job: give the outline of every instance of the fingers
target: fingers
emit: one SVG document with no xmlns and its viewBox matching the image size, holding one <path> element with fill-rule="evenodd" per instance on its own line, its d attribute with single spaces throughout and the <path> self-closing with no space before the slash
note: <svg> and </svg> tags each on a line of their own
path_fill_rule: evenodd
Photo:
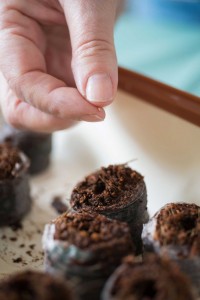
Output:
<svg viewBox="0 0 200 300">
<path fill-rule="evenodd" d="M 7 123 L 18 129 L 24 129 L 37 132 L 41 132 L 48 133 L 69 128 L 76 123 L 71 120 L 65 120 L 57 118 L 42 112 L 36 109 L 28 104 L 17 99 L 13 99 L 10 103 L 5 105 L 5 100 L 2 104 L 2 112 Z"/>
<path fill-rule="evenodd" d="M 63 13 L 58 2 L 54 0 L 27 0 L 14 0 L 8 0 L 6 1 L 0 1 L 0 10 L 9 9 L 9 8 L 18 10 L 19 11 L 25 15 L 35 19 L 42 24 L 48 25 L 55 24 L 55 23 L 61 25 L 65 24 L 66 26 L 66 21 L 64 17 Z"/>
<path fill-rule="evenodd" d="M 6 121 L 11 125 L 17 128 L 21 129 L 25 129 L 33 131 L 44 132 L 51 132 L 65 129 L 77 123 L 73 120 L 69 119 L 63 119 L 57 118 L 53 116 L 42 112 L 28 104 L 16 98 L 14 94 L 9 88 L 6 82 L 1 73 L 0 74 L 0 102 L 3 115 Z M 84 117 L 89 119 L 86 121 L 99 121 L 91 119 L 91 116 Z"/>
<path fill-rule="evenodd" d="M 0 31 L 0 37 L 1 41 L 0 46 L 0 67 L 10 87 L 17 96 L 17 98 L 35 107 L 36 109 L 60 119 L 95 121 L 104 119 L 105 115 L 104 111 L 88 103 L 75 88 L 68 88 L 64 82 L 59 80 L 52 76 L 46 74 L 46 66 L 44 57 L 45 47 L 45 38 L 39 24 L 31 18 L 29 18 L 12 8 L 12 10 L 6 10 L 1 14 Z"/>
<path fill-rule="evenodd" d="M 118 2 L 117 0 L 86 0 L 82 1 L 78 0 L 59 0 L 64 9 L 70 33 L 72 46 L 72 53 L 73 57 L 72 66 L 76 84 L 81 94 L 90 102 L 96 105 L 103 106 L 107 105 L 112 102 L 116 92 L 118 79 L 117 64 L 113 36 L 113 28 L 117 12 Z"/>
</svg>

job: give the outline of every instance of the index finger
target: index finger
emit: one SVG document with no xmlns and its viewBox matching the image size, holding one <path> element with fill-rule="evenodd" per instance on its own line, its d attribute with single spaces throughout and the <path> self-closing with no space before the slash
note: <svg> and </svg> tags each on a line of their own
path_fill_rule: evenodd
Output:
<svg viewBox="0 0 200 300">
<path fill-rule="evenodd" d="M 85 100 L 75 88 L 67 87 L 64 82 L 46 73 L 46 66 L 44 57 L 45 47 L 43 32 L 40 26 L 37 22 L 14 9 L 7 9 L 1 14 L 0 35 L 1 42 L 0 45 L 0 68 L 4 75 L 10 87 L 21 100 L 25 101 L 43 112 L 48 113 L 60 118 L 68 118 L 76 120 L 80 120 L 86 115 L 95 115 L 103 119 L 105 115 L 103 110 L 92 105 Z"/>
</svg>

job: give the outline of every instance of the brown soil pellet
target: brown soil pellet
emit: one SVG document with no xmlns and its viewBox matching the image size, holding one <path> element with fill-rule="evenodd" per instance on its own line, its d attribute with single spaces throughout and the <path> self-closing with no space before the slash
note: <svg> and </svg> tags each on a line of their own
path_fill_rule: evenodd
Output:
<svg viewBox="0 0 200 300">
<path fill-rule="evenodd" d="M 3 300 L 9 299 L 10 300 L 20 300 L 24 299 L 31 300 L 54 300 L 61 299 L 70 300 L 74 299 L 71 289 L 66 283 L 58 279 L 51 277 L 50 275 L 37 272 L 29 271 L 25 271 L 27 272 L 17 274 L 12 276 L 7 280 L 0 283 L 0 299 Z"/>
<path fill-rule="evenodd" d="M 191 257 L 194 256 L 199 256 L 200 252 L 200 234 L 199 232 L 198 236 L 194 241 L 191 247 L 190 252 Z"/>
<path fill-rule="evenodd" d="M 0 180 L 9 179 L 15 178 L 23 168 L 23 162 L 20 153 L 18 149 L 13 147 L 6 144 L 0 144 Z"/>
<path fill-rule="evenodd" d="M 123 163 L 122 165 L 111 165 L 107 167 L 103 167 L 98 171 L 86 177 L 83 181 L 78 184 L 72 192 L 71 199 L 71 204 L 74 209 L 78 210 L 83 209 L 87 209 L 88 207 L 92 207 L 97 210 L 102 208 L 102 207 L 115 205 L 113 206 L 124 205 L 130 202 L 130 199 L 137 188 L 138 185 L 143 181 L 143 177 L 138 173 Z"/>
<path fill-rule="evenodd" d="M 20 149 L 30 160 L 30 164 L 29 171 L 31 174 L 35 174 L 39 173 L 47 168 L 50 162 L 50 154 L 52 146 L 52 135 L 48 134 L 38 133 L 29 131 L 19 130 L 12 127 L 7 124 L 3 124 L 5 125 L 1 128 L 0 139 L 0 143 L 5 143 L 9 145 L 12 145 Z"/>
<path fill-rule="evenodd" d="M 154 239 L 158 241 L 162 246 L 167 245 L 178 245 L 182 246 L 187 245 L 192 252 L 193 253 L 200 255 L 200 207 L 194 204 L 178 203 L 172 203 L 167 205 L 158 213 L 156 226 L 156 230 L 154 235 Z"/>
<path fill-rule="evenodd" d="M 131 239 L 129 229 L 127 224 L 114 220 L 111 220 L 102 215 L 85 213 L 79 213 L 69 212 L 62 215 L 56 219 L 55 223 L 56 229 L 54 237 L 55 240 L 66 240 L 70 243 L 75 245 L 80 248 L 83 249 L 97 245 L 101 243 L 105 243 L 117 239 L 124 239 L 124 241 L 127 241 L 127 248 L 131 246 L 130 243 Z"/>
<path fill-rule="evenodd" d="M 176 264 L 168 261 L 168 260 L 159 258 L 152 255 L 144 259 L 144 263 L 135 264 L 134 260 L 133 258 L 132 262 L 130 258 L 114 273 L 112 281 L 112 285 L 108 293 L 102 300 L 124 300 L 129 299 L 140 300 L 144 299 L 153 300 L 153 299 L 158 300 L 194 300 L 193 295 L 191 291 L 191 286 L 189 282 L 183 274 L 181 273 Z"/>
</svg>

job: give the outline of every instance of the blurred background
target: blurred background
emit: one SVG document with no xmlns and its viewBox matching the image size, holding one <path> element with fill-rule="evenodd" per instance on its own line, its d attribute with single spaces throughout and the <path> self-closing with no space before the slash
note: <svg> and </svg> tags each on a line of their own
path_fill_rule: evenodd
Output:
<svg viewBox="0 0 200 300">
<path fill-rule="evenodd" d="M 123 66 L 168 84 L 196 95 L 200 95 L 200 0 L 127 0 L 125 10 L 119 19 L 116 27 L 115 36 L 119 65 Z"/>
</svg>

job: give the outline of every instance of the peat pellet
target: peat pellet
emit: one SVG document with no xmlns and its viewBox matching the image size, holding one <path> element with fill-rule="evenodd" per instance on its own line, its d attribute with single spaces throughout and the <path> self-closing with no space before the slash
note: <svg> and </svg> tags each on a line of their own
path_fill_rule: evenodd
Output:
<svg viewBox="0 0 200 300">
<path fill-rule="evenodd" d="M 45 268 L 47 272 L 57 275 L 65 277 L 72 282 L 79 294 L 80 299 L 99 299 L 100 292 L 107 278 L 120 263 L 123 257 L 134 252 L 134 246 L 131 237 L 128 225 L 119 221 L 109 219 L 105 216 L 93 213 L 85 213 L 67 212 L 62 215 L 46 226 L 43 238 L 43 247 L 45 255 Z"/>
<path fill-rule="evenodd" d="M 102 293 L 102 300 L 140 300 L 144 299 L 159 300 L 195 300 L 195 294 L 189 281 L 181 272 L 176 264 L 168 260 L 152 255 L 149 256 L 145 257 L 144 261 L 140 263 L 135 263 L 134 257 L 127 257 L 122 265 L 116 269 L 107 282 Z"/>
<path fill-rule="evenodd" d="M 180 267 L 190 278 L 193 283 L 197 288 L 200 295 L 200 208 L 197 204 L 181 203 L 169 203 L 156 213 L 149 223 L 145 224 L 142 235 L 145 251 L 153 251 L 160 255 L 166 255 L 177 262 Z"/>
<path fill-rule="evenodd" d="M 76 211 L 83 211 L 88 212 L 93 211 L 104 215 L 110 218 L 125 222 L 129 225 L 133 241 L 136 246 L 136 250 L 137 254 L 140 254 L 142 250 L 141 236 L 143 224 L 148 221 L 147 204 L 147 195 L 146 186 L 142 175 L 129 167 L 125 164 L 119 165 L 111 165 L 107 167 L 103 167 L 99 170 L 89 175 L 74 188 L 71 195 L 70 203 L 72 208 Z"/>
<path fill-rule="evenodd" d="M 75 300 L 71 287 L 64 281 L 60 279 L 54 278 L 50 275 L 34 271 L 27 271 L 13 275 L 7 280 L 3 280 L 0 284 L 0 300 L 56 300 L 60 299 L 67 300 Z"/>
<path fill-rule="evenodd" d="M 46 170 L 50 163 L 50 156 L 52 148 L 52 134 L 37 133 L 35 132 L 20 130 L 14 128 L 6 124 L 2 128 L 0 132 L 0 143 L 8 143 L 19 148 L 23 152 L 25 153 L 30 160 L 30 166 L 29 170 L 30 174 L 36 174 L 40 173 L 45 170 Z"/>
<path fill-rule="evenodd" d="M 28 171 L 29 165 L 29 161 L 27 157 L 20 151 L 16 148 L 6 144 L 0 144 L 0 195 L 1 193 L 0 202 L 0 226 L 13 225 L 21 221 L 24 216 L 30 211 L 31 206 L 31 202 L 29 180 Z"/>
</svg>

